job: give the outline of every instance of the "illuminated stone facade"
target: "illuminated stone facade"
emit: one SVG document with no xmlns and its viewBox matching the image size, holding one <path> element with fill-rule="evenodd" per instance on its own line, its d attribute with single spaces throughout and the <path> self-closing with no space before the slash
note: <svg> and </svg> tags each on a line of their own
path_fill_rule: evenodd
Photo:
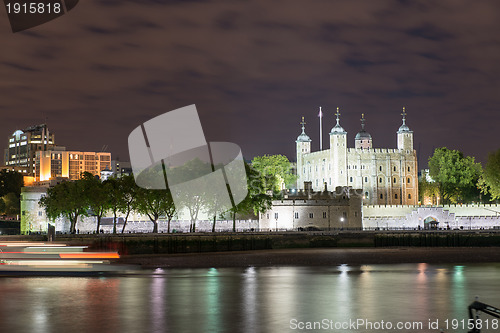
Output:
<svg viewBox="0 0 500 333">
<path fill-rule="evenodd" d="M 397 149 L 373 148 L 372 136 L 364 130 L 364 124 L 365 120 L 362 116 L 362 129 L 355 137 L 355 148 L 347 148 L 347 133 L 340 125 L 340 114 L 337 108 L 337 122 L 330 132 L 330 148 L 311 153 L 311 139 L 305 133 L 305 121 L 302 122 L 302 132 L 296 141 L 298 188 L 302 190 L 302 184 L 306 181 L 312 182 L 313 190 L 318 191 L 323 189 L 326 185 L 327 189 L 333 189 L 339 186 L 363 189 L 363 203 L 373 205 L 414 205 L 418 203 L 418 192 L 417 161 L 416 152 L 413 148 L 413 133 L 406 124 L 406 114 L 403 108 L 403 123 L 397 132 Z"/>
</svg>

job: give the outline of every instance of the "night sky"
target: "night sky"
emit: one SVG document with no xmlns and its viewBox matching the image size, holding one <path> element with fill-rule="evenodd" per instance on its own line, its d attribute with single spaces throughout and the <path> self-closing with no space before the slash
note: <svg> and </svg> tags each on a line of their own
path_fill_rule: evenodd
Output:
<svg viewBox="0 0 500 333">
<path fill-rule="evenodd" d="M 349 146 L 354 147 L 354 135 L 359 131 L 361 113 L 365 114 L 367 131 L 372 135 L 374 148 L 396 148 L 396 130 L 401 126 L 401 110 L 404 105 L 408 112 L 407 123 L 413 132 L 420 168 L 424 168 L 434 148 L 444 146 L 460 150 L 482 162 L 486 161 L 487 153 L 499 149 L 500 97 L 500 2 L 455 0 L 425 1 L 381 0 L 349 1 L 234 1 L 82 0 L 71 12 L 55 20 L 21 33 L 12 33 L 4 7 L 0 11 L 0 148 L 6 148 L 8 136 L 15 130 L 46 121 L 56 138 L 56 142 L 72 150 L 99 150 L 107 144 L 114 158 L 128 160 L 127 138 L 131 131 L 146 120 L 179 107 L 196 103 L 207 141 L 233 141 L 242 147 L 245 158 L 250 159 L 257 155 L 282 153 L 295 160 L 295 141 L 300 132 L 300 116 L 306 117 L 306 132 L 313 140 L 313 151 L 319 148 L 318 108 L 322 105 L 325 116 L 323 120 L 324 146 L 328 149 L 328 133 L 334 125 L 336 106 L 341 108 L 341 124 L 348 132 Z"/>
</svg>

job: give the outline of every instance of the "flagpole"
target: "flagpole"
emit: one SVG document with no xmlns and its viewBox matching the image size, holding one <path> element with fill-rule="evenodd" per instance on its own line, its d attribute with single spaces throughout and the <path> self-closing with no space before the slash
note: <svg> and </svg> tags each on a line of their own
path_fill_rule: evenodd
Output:
<svg viewBox="0 0 500 333">
<path fill-rule="evenodd" d="M 319 130 L 320 136 L 320 152 L 322 149 L 322 119 L 323 113 L 322 115 L 321 105 L 320 107 L 319 115 L 320 127 L 320 132 Z"/>
</svg>

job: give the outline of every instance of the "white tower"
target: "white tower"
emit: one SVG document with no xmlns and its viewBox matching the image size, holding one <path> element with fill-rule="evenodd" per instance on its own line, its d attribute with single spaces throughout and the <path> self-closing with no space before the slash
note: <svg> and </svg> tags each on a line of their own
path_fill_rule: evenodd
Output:
<svg viewBox="0 0 500 333">
<path fill-rule="evenodd" d="M 406 122 L 406 112 L 404 107 L 403 106 L 403 111 L 401 115 L 403 116 L 402 120 L 403 122 L 399 129 L 397 133 L 397 148 L 400 150 L 406 150 L 410 152 L 410 153 L 413 152 L 413 133 L 408 127 L 405 122 Z"/>
<path fill-rule="evenodd" d="M 336 119 L 336 125 L 331 129 L 330 134 L 330 159 L 332 166 L 331 165 L 332 187 L 333 189 L 338 186 L 347 186 L 347 132 L 341 127 L 339 123 L 339 119 L 340 115 L 339 109 L 337 106 Z"/>
<path fill-rule="evenodd" d="M 309 154 L 311 151 L 311 140 L 309 136 L 305 132 L 305 124 L 304 117 L 302 117 L 302 122 L 300 123 L 302 126 L 302 133 L 298 137 L 296 141 L 297 166 L 297 189 L 303 189 L 305 178 L 306 172 L 304 162 L 304 157 L 303 159 L 304 154 Z"/>
</svg>

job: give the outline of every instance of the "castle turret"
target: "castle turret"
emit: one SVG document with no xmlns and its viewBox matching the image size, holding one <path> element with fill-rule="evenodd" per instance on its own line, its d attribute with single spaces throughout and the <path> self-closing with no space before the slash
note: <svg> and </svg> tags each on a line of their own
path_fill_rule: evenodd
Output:
<svg viewBox="0 0 500 333">
<path fill-rule="evenodd" d="M 331 129 L 330 134 L 330 159 L 332 166 L 331 170 L 332 182 L 332 188 L 339 186 L 347 186 L 347 133 L 341 126 L 339 122 L 340 113 L 337 107 L 336 118 L 336 125 Z"/>
<path fill-rule="evenodd" d="M 364 114 L 362 114 L 361 123 L 361 131 L 356 134 L 355 141 L 355 148 L 359 148 L 364 149 L 372 148 L 372 138 L 370 134 L 365 130 L 365 121 Z"/>
<path fill-rule="evenodd" d="M 397 133 L 397 146 L 399 150 L 407 150 L 410 152 L 414 151 L 413 150 L 413 133 L 408 127 L 406 124 L 406 112 L 404 106 L 403 108 L 403 112 L 401 115 L 403 116 L 402 121 L 403 122 L 399 129 Z"/>
<path fill-rule="evenodd" d="M 305 178 L 305 167 L 303 162 L 304 160 L 303 158 L 304 154 L 309 154 L 311 151 L 311 140 L 309 136 L 305 132 L 305 124 L 304 117 L 302 117 L 302 122 L 300 123 L 302 126 L 302 133 L 298 137 L 296 141 L 297 166 L 297 186 L 299 189 L 302 188 Z"/>
</svg>

